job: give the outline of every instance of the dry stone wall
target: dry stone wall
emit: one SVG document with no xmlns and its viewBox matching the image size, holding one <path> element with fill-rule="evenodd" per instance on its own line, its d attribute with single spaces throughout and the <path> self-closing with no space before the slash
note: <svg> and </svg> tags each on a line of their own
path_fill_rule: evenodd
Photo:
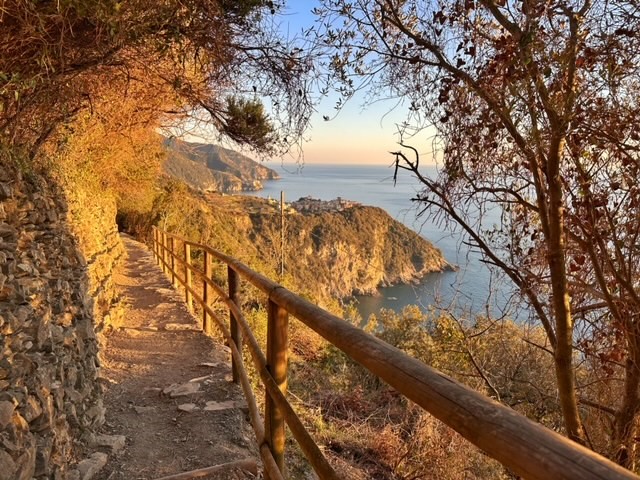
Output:
<svg viewBox="0 0 640 480">
<path fill-rule="evenodd" d="M 117 211 L 115 200 L 109 196 L 96 194 L 95 190 L 85 188 L 77 184 L 66 188 L 66 196 L 68 203 L 68 213 L 70 229 L 78 240 L 79 247 L 82 252 L 87 264 L 87 272 L 89 284 L 89 296 L 94 299 L 93 314 L 96 331 L 101 343 L 107 338 L 102 334 L 120 325 L 123 314 L 123 310 L 113 278 L 113 273 L 120 264 L 124 254 L 124 248 L 120 238 L 115 220 Z"/>
<path fill-rule="evenodd" d="M 89 454 L 80 447 L 80 439 L 89 437 L 105 421 L 99 381 L 98 339 L 95 334 L 113 320 L 110 310 L 117 298 L 111 279 L 111 273 L 123 251 L 114 225 L 115 214 L 106 207 L 101 211 L 90 209 L 74 218 L 86 217 L 103 222 L 93 228 L 109 227 L 90 245 L 86 237 L 78 241 L 83 226 L 71 228 L 68 207 L 61 193 L 36 176 L 23 177 L 13 169 L 0 166 L 0 480 L 60 479 L 85 477 L 82 469 L 73 466 Z M 83 239 L 89 255 L 82 251 Z"/>
</svg>

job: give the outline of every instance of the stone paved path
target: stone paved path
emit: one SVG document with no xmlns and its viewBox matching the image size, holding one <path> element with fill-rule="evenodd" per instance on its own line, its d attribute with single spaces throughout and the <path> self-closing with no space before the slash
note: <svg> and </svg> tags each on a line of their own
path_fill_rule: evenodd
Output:
<svg viewBox="0 0 640 480">
<path fill-rule="evenodd" d="M 128 303 L 124 326 L 110 335 L 102 358 L 106 389 L 107 422 L 102 433 L 109 435 L 125 435 L 127 444 L 120 451 L 111 453 L 107 464 L 97 477 L 101 480 L 147 480 L 191 470 L 248 458 L 257 458 L 255 439 L 248 423 L 245 404 L 240 389 L 231 382 L 229 349 L 200 333 L 196 319 L 188 312 L 182 298 L 155 264 L 151 253 L 141 244 L 123 235 L 128 255 L 125 267 L 115 279 Z M 246 479 L 255 477 L 245 472 L 237 471 L 202 478 Z"/>
</svg>

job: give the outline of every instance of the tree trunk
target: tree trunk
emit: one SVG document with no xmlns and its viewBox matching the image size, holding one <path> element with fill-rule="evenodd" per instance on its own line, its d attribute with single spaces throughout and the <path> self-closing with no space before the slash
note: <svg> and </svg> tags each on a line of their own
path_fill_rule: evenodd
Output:
<svg viewBox="0 0 640 480">
<path fill-rule="evenodd" d="M 630 319 L 626 324 L 629 331 L 628 347 L 629 353 L 625 366 L 625 382 L 622 403 L 615 416 L 612 444 L 616 462 L 627 469 L 635 471 L 637 456 L 637 432 L 638 428 L 636 418 L 637 413 L 640 407 L 640 400 L 638 394 L 638 388 L 640 384 L 640 351 L 638 326 Z"/>
<path fill-rule="evenodd" d="M 562 186 L 559 168 L 564 142 L 563 138 L 557 138 L 552 141 L 547 163 L 548 201 L 548 234 L 547 243 L 548 249 L 547 256 L 551 279 L 552 299 L 552 307 L 555 319 L 557 343 L 554 356 L 559 398 L 568 437 L 581 444 L 585 444 L 585 435 L 578 408 L 575 384 L 573 362 L 573 324 L 565 263 L 566 259 L 566 251 L 564 225 L 564 210 Z"/>
</svg>

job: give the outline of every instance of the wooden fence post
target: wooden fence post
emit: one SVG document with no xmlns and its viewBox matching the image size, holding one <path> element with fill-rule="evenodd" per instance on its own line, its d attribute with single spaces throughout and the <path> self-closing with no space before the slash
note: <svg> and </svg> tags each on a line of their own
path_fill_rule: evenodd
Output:
<svg viewBox="0 0 640 480">
<path fill-rule="evenodd" d="M 164 273 L 166 274 L 167 272 L 168 263 L 167 258 L 167 235 L 165 231 L 163 231 L 162 234 L 162 268 Z"/>
<path fill-rule="evenodd" d="M 171 266 L 172 284 L 175 288 L 178 284 L 176 276 L 175 263 L 175 241 L 174 237 L 169 237 L 170 243 L 169 241 L 170 249 L 170 257 L 171 259 L 170 264 Z"/>
<path fill-rule="evenodd" d="M 280 389 L 286 395 L 287 388 L 288 344 L 288 312 L 270 299 L 268 305 L 268 320 L 267 343 L 267 368 Z M 266 439 L 272 452 L 275 461 L 282 473 L 286 478 L 284 460 L 285 436 L 285 426 L 284 417 L 267 393 L 265 405 L 265 427 Z"/>
<path fill-rule="evenodd" d="M 211 292 L 211 288 L 207 280 L 211 280 L 212 276 L 212 272 L 211 257 L 209 253 L 204 249 L 204 271 L 205 279 L 203 279 L 203 301 L 205 306 L 209 306 L 212 298 Z M 203 331 L 208 334 L 211 333 L 210 319 L 206 308 L 203 308 Z"/>
<path fill-rule="evenodd" d="M 158 229 L 156 227 L 155 232 L 155 239 L 154 244 L 156 259 L 156 264 L 161 267 L 160 252 L 160 244 L 159 246 L 160 240 L 160 233 Z"/>
<path fill-rule="evenodd" d="M 240 279 L 238 274 L 230 267 L 228 267 L 228 277 L 229 297 L 236 305 L 240 310 Z M 230 310 L 230 331 L 232 339 L 239 351 L 242 352 L 242 333 L 236 320 L 234 315 Z M 237 384 L 240 380 L 239 369 L 234 359 L 232 358 L 232 381 Z"/>
<path fill-rule="evenodd" d="M 187 305 L 189 311 L 193 311 L 193 306 L 191 290 L 192 286 L 192 273 L 190 268 L 191 266 L 191 247 L 185 240 L 184 244 L 185 264 L 185 297 Z"/>
<path fill-rule="evenodd" d="M 162 251 L 161 246 L 162 236 L 162 232 L 159 230 L 157 230 L 157 240 L 156 244 L 157 252 L 157 265 L 162 268 Z"/>
</svg>

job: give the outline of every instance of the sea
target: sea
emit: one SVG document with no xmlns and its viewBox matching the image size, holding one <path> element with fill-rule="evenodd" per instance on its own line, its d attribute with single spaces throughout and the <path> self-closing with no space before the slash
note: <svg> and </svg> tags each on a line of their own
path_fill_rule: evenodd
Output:
<svg viewBox="0 0 640 480">
<path fill-rule="evenodd" d="M 413 200 L 422 187 L 418 180 L 405 171 L 400 170 L 394 182 L 394 168 L 383 166 L 336 164 L 282 164 L 278 166 L 268 165 L 282 176 L 279 180 L 263 182 L 264 189 L 250 194 L 258 197 L 280 199 L 280 192 L 284 192 L 285 202 L 291 202 L 307 196 L 324 200 L 331 200 L 339 197 L 384 209 L 394 218 L 419 234 L 439 248 L 448 262 L 457 266 L 457 270 L 429 274 L 417 285 L 401 285 L 379 288 L 376 296 L 356 296 L 354 300 L 363 320 L 383 308 L 399 311 L 407 305 L 416 305 L 424 311 L 444 309 L 459 315 L 485 315 L 518 318 L 524 314 L 510 301 L 511 285 L 504 279 L 496 278 L 478 253 L 468 247 L 461 232 L 450 229 L 445 225 L 420 212 L 425 206 Z M 421 173 L 432 176 L 436 174 L 436 166 L 428 167 Z"/>
</svg>

